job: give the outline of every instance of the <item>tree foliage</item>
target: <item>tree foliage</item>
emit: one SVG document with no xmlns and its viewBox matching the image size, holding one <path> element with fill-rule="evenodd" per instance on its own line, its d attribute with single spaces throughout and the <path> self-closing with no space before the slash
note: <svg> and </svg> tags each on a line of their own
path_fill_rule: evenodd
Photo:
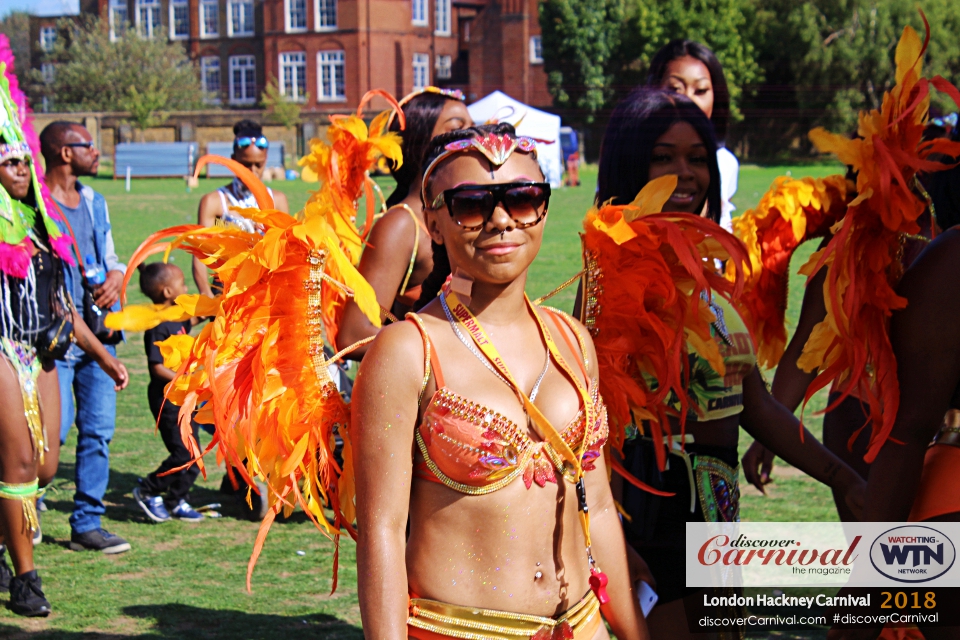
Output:
<svg viewBox="0 0 960 640">
<path fill-rule="evenodd" d="M 557 107 L 578 111 L 587 122 L 613 98 L 618 79 L 621 45 L 626 17 L 625 0 L 546 0 L 540 4 L 540 20 L 545 66 L 550 91 Z"/>
<path fill-rule="evenodd" d="M 277 78 L 271 78 L 264 91 L 261 95 L 261 99 L 266 111 L 266 119 L 271 122 L 289 128 L 293 127 L 300 123 L 302 104 L 283 95 L 279 88 Z M 306 93 L 303 102 L 309 102 L 310 96 Z"/>
<path fill-rule="evenodd" d="M 29 87 L 29 74 L 31 58 L 30 27 L 30 19 L 28 14 L 24 12 L 11 12 L 0 21 L 0 32 L 8 37 L 15 60 L 15 74 L 21 87 Z"/>
<path fill-rule="evenodd" d="M 187 56 L 181 43 L 168 41 L 162 38 L 143 38 L 133 30 L 125 30 L 112 41 L 106 25 L 97 19 L 78 22 L 64 20 L 58 25 L 61 35 L 45 59 L 57 65 L 53 83 L 44 84 L 38 72 L 33 74 L 32 92 L 35 98 L 46 95 L 61 111 L 130 111 L 132 121 L 141 129 L 155 124 L 164 111 L 200 108 L 202 95 L 197 67 Z"/>
<path fill-rule="evenodd" d="M 712 48 L 723 65 L 731 95 L 731 109 L 734 120 L 747 119 L 734 129 L 733 138 L 763 139 L 763 155 L 808 149 L 805 132 L 818 124 L 839 131 L 855 131 L 858 110 L 877 108 L 894 81 L 894 50 L 905 25 L 911 25 L 923 35 L 924 25 L 915 0 L 545 0 L 541 5 L 540 16 L 545 64 L 556 106 L 586 124 L 631 89 L 645 82 L 650 61 L 659 48 L 676 37 L 697 40 Z M 931 38 L 925 61 L 925 71 L 960 83 L 960 15 L 956 0 L 924 0 L 921 6 L 930 22 Z M 934 105 L 945 112 L 957 109 L 945 96 L 934 95 Z"/>
</svg>

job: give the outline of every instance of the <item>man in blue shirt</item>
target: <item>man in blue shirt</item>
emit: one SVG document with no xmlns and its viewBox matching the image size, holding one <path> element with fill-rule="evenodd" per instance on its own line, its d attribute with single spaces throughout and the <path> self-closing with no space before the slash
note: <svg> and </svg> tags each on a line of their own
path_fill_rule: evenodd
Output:
<svg viewBox="0 0 960 640">
<path fill-rule="evenodd" d="M 65 441 L 72 424 L 76 422 L 78 433 L 76 452 L 74 511 L 71 517 L 71 550 L 91 549 L 110 554 L 121 553 L 131 548 L 126 540 L 103 529 L 99 518 L 106 512 L 103 500 L 109 480 L 109 446 L 114 433 L 116 418 L 116 399 L 113 380 L 88 356 L 73 344 L 64 361 L 56 361 L 61 391 L 61 444 Z M 81 254 L 80 259 L 88 263 L 69 268 L 65 276 L 68 288 L 78 309 L 83 312 L 84 296 L 83 270 L 100 268 L 106 274 L 104 283 L 92 286 L 92 301 L 99 309 L 108 310 L 117 306 L 126 268 L 116 256 L 106 202 L 102 195 L 77 181 L 80 176 L 96 176 L 99 163 L 99 154 L 87 129 L 77 123 L 53 122 L 41 132 L 41 151 L 46 163 L 46 184 L 73 230 Z M 107 350 L 115 356 L 115 346 L 105 344 Z"/>
</svg>

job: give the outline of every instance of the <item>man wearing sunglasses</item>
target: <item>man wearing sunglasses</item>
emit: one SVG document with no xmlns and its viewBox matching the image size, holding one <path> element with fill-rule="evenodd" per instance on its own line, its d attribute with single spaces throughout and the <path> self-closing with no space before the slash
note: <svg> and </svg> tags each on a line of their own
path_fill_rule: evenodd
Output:
<svg viewBox="0 0 960 640">
<path fill-rule="evenodd" d="M 207 227 L 214 226 L 218 220 L 226 224 L 253 230 L 253 223 L 230 209 L 234 208 L 256 208 L 257 204 L 255 198 L 239 179 L 235 178 L 231 183 L 203 196 L 199 204 L 198 223 Z M 242 120 L 233 125 L 234 138 L 231 158 L 249 169 L 258 178 L 262 177 L 267 160 L 269 145 L 268 139 L 264 136 L 260 125 L 250 120 Z M 200 293 L 210 296 L 214 295 L 206 266 L 194 257 L 193 266 L 193 274 L 195 282 Z M 282 193 L 268 188 L 274 199 L 276 209 L 285 212 L 290 212 L 286 196 Z"/>
<path fill-rule="evenodd" d="M 82 177 L 96 176 L 99 164 L 99 153 L 88 130 L 80 124 L 58 121 L 47 126 L 40 135 L 41 150 L 46 166 L 46 184 L 73 231 L 83 264 L 67 268 L 65 275 L 66 285 L 78 309 L 93 305 L 100 310 L 119 310 L 119 296 L 126 267 L 116 255 L 107 205 L 103 196 L 78 180 Z M 106 509 L 103 499 L 109 482 L 109 446 L 115 431 L 116 399 L 113 380 L 92 359 L 73 344 L 64 359 L 56 362 L 61 392 L 61 444 L 75 421 L 78 433 L 76 452 L 74 511 L 71 517 L 71 550 L 98 550 L 108 555 L 130 550 L 128 541 L 101 528 L 101 518 Z M 98 335 L 111 355 L 116 355 L 114 344 L 120 336 L 109 331 L 110 335 Z M 99 277 L 85 278 L 84 272 L 97 271 Z"/>
</svg>

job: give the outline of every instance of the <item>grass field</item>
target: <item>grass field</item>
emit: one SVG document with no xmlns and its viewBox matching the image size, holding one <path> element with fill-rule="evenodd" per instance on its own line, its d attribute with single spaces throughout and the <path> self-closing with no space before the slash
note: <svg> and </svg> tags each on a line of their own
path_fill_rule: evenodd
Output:
<svg viewBox="0 0 960 640">
<path fill-rule="evenodd" d="M 46 501 L 51 510 L 43 515 L 44 542 L 37 547 L 37 563 L 55 613 L 45 620 L 22 620 L 0 606 L 0 637 L 78 640 L 105 640 L 109 638 L 284 638 L 292 635 L 333 639 L 362 638 L 356 595 L 355 546 L 348 538 L 341 546 L 340 587 L 331 595 L 332 546 L 300 513 L 274 525 L 253 578 L 253 594 L 245 593 L 242 580 L 258 526 L 243 519 L 235 506 L 225 501 L 222 518 L 195 524 L 176 523 L 150 524 L 130 496 L 137 479 L 152 471 L 167 453 L 155 431 L 146 398 L 147 374 L 141 335 L 134 335 L 118 349 L 132 376 L 130 387 L 118 395 L 117 432 L 111 448 L 111 476 L 104 527 L 129 539 L 134 549 L 114 557 L 68 551 L 69 515 L 72 508 L 75 434 L 62 449 L 60 470 Z M 134 181 L 130 194 L 124 191 L 123 182 L 100 178 L 91 184 L 108 198 L 118 253 L 125 258 L 153 230 L 194 221 L 199 197 L 221 183 L 202 180 L 200 189 L 186 194 L 183 180 Z M 584 186 L 555 193 L 543 250 L 532 269 L 529 291 L 533 297 L 547 293 L 579 270 L 579 223 L 591 202 L 596 172 L 589 167 L 583 171 Z M 828 490 L 780 464 L 766 498 L 745 487 L 742 514 L 748 520 L 815 521 L 836 519 Z M 796 175 L 825 175 L 836 172 L 836 166 L 768 167 L 743 166 L 735 204 L 741 212 L 754 204 L 775 177 L 793 169 Z M 213 466 L 208 480 L 199 480 L 190 498 L 194 506 L 223 501 L 217 491 L 224 471 Z M 271 185 L 286 192 L 294 209 L 305 203 L 310 185 L 285 181 Z M 802 292 L 800 280 L 791 283 L 788 321 L 794 323 Z M 551 304 L 568 310 L 572 305 L 572 289 L 556 297 Z M 806 246 L 799 249 L 793 267 L 800 265 L 814 248 Z M 174 262 L 190 274 L 186 254 L 175 254 Z M 819 434 L 819 419 L 808 420 L 813 431 Z M 135 286 L 130 291 L 133 302 L 142 299 Z M 742 452 L 750 442 L 743 437 Z"/>
</svg>

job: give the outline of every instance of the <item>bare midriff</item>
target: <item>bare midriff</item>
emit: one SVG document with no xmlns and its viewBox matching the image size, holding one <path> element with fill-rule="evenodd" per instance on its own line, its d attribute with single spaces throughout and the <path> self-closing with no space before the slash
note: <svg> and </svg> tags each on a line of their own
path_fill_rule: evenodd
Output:
<svg viewBox="0 0 960 640">
<path fill-rule="evenodd" d="M 410 508 L 410 530 L 406 550 L 406 562 L 410 592 L 420 597 L 459 605 L 552 617 L 561 614 L 579 601 L 588 590 L 589 570 L 586 558 L 583 533 L 579 520 L 575 487 L 557 475 L 557 482 L 528 488 L 518 481 L 487 495 L 465 495 L 440 484 L 420 479 L 413 480 Z"/>
</svg>

